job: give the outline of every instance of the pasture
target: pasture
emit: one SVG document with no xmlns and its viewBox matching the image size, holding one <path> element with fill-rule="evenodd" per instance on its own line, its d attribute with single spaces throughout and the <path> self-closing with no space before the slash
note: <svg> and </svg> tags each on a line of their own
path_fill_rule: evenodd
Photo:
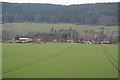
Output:
<svg viewBox="0 0 120 80">
<path fill-rule="evenodd" d="M 116 68 L 118 68 L 118 46 L 113 44 L 109 45 L 104 45 L 90 44 L 66 43 L 56 43 L 36 44 L 17 44 L 3 43 L 3 47 L 2 48 L 3 52 L 2 56 L 3 60 L 3 78 L 118 78 L 118 72 Z"/>
<path fill-rule="evenodd" d="M 105 27 L 105 32 L 107 32 L 107 30 L 111 30 L 116 31 L 118 30 L 118 27 L 116 26 L 94 26 L 90 25 L 92 26 L 88 25 L 79 25 L 63 23 L 50 24 L 48 23 L 10 23 L 12 24 L 8 23 L 10 24 L 3 24 L 3 30 L 11 30 L 15 32 L 21 33 L 34 32 L 50 32 L 51 28 L 54 28 L 54 30 L 65 29 L 69 29 L 71 26 L 72 29 L 76 29 L 79 33 L 82 33 L 86 30 L 90 31 L 88 30 L 95 30 L 93 31 L 98 32 L 101 30 L 98 28 L 102 27 Z"/>
</svg>

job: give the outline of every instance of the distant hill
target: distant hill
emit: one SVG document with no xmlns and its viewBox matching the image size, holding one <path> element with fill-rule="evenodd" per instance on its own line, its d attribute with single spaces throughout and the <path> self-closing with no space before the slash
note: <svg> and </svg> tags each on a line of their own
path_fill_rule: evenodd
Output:
<svg viewBox="0 0 120 80">
<path fill-rule="evenodd" d="M 70 5 L 69 6 L 61 5 L 46 4 L 24 3 L 8 3 L 4 2 L 2 3 L 3 13 L 3 22 L 34 22 L 38 23 L 39 22 L 56 23 L 72 23 L 79 24 L 96 25 L 117 25 L 118 17 L 118 3 L 104 3 L 88 4 Z"/>
</svg>

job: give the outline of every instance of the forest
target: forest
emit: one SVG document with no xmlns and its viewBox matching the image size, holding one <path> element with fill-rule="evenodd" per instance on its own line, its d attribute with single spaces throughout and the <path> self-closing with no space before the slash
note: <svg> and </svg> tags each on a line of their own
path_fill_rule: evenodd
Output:
<svg viewBox="0 0 120 80">
<path fill-rule="evenodd" d="M 41 23 L 45 22 L 48 23 L 69 23 L 78 24 L 84 25 L 82 24 L 91 25 L 108 25 L 106 26 L 113 25 L 117 25 L 118 23 L 118 3 L 104 3 L 88 4 L 70 5 L 69 6 L 63 5 L 48 4 L 34 3 L 10 3 L 2 2 L 2 17 L 3 23 L 15 23 L 24 22 Z"/>
</svg>

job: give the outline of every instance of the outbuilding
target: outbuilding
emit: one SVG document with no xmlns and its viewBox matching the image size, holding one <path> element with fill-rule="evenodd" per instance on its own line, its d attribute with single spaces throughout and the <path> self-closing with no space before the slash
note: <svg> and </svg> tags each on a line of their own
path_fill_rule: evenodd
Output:
<svg viewBox="0 0 120 80">
<path fill-rule="evenodd" d="M 83 41 L 84 44 L 92 44 L 91 41 Z"/>
<path fill-rule="evenodd" d="M 73 43 L 73 40 L 67 40 L 67 43 Z"/>
<path fill-rule="evenodd" d="M 32 39 L 30 38 L 20 38 L 19 41 L 23 43 L 30 42 L 32 42 Z"/>
<path fill-rule="evenodd" d="M 103 42 L 101 43 L 106 44 L 110 44 L 110 41 L 108 40 L 103 40 Z"/>
</svg>

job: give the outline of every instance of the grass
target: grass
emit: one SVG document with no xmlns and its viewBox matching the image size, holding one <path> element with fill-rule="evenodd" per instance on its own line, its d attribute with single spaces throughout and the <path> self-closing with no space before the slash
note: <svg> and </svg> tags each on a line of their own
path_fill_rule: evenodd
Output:
<svg viewBox="0 0 120 80">
<path fill-rule="evenodd" d="M 42 23 L 14 23 L 13 31 L 21 33 L 34 32 L 48 32 L 52 29 L 51 28 L 57 29 L 55 30 L 62 29 L 67 29 L 71 27 L 74 29 L 75 29 L 80 33 L 82 33 L 86 30 L 95 30 L 93 31 L 98 32 L 101 30 L 98 28 L 102 27 L 105 27 L 105 29 L 106 27 L 105 32 L 107 32 L 107 30 L 111 30 L 116 31 L 118 30 L 118 27 L 116 26 L 96 26 L 82 25 L 69 24 L 61 23 L 54 24 Z"/>
<path fill-rule="evenodd" d="M 3 74 L 3 78 L 117 78 L 118 76 L 118 72 L 107 58 L 105 55 L 103 48 L 105 47 L 109 51 L 109 55 L 107 52 L 107 54 L 116 66 L 118 66 L 118 63 L 111 58 L 111 56 L 118 60 L 118 46 L 116 45 L 95 45 L 72 43 L 74 44 L 66 43 L 55 43 L 37 44 L 23 44 L 25 45 L 17 44 L 5 44 L 4 42 L 3 47 L 3 72 L 7 72 Z"/>
</svg>

